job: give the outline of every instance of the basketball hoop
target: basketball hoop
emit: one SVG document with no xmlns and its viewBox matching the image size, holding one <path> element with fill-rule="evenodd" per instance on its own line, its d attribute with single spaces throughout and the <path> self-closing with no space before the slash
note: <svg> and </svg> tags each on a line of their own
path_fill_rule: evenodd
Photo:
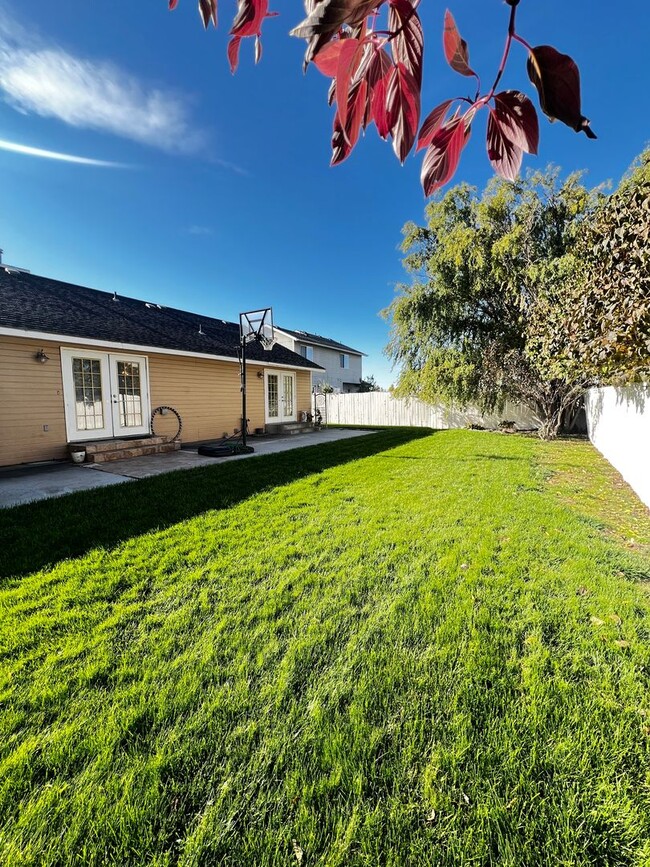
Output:
<svg viewBox="0 0 650 867">
<path fill-rule="evenodd" d="M 275 345 L 272 311 L 272 307 L 259 310 L 251 311 L 240 313 L 240 339 L 243 345 L 257 340 L 262 345 L 265 350 L 270 350 Z"/>
<path fill-rule="evenodd" d="M 265 351 L 270 351 L 275 344 L 272 312 L 272 308 L 264 308 L 264 309 L 240 313 L 239 317 L 240 329 L 240 369 L 242 404 L 241 434 L 242 442 L 241 448 L 246 452 L 254 452 L 253 448 L 247 444 L 247 426 L 248 422 L 246 408 L 246 391 L 247 385 L 246 360 L 246 350 L 247 344 L 255 341 L 259 343 Z"/>
</svg>

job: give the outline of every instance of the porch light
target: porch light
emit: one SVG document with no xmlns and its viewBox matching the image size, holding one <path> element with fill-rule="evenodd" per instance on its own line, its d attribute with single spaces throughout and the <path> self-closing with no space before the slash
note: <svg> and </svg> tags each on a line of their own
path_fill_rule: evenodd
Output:
<svg viewBox="0 0 650 867">
<path fill-rule="evenodd" d="M 35 360 L 43 364 L 49 360 L 49 355 L 48 357 L 42 347 L 34 356 Z"/>
</svg>

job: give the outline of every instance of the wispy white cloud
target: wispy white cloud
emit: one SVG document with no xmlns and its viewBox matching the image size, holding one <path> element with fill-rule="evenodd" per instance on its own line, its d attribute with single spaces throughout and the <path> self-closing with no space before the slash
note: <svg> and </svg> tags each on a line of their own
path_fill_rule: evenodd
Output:
<svg viewBox="0 0 650 867">
<path fill-rule="evenodd" d="M 193 224 L 186 229 L 186 233 L 190 235 L 199 236 L 210 236 L 214 234 L 214 230 L 208 226 Z"/>
<path fill-rule="evenodd" d="M 0 94 L 5 101 L 20 112 L 56 118 L 72 126 L 106 132 L 172 153 L 199 153 L 205 145 L 205 136 L 194 124 L 188 110 L 191 99 L 186 95 L 165 88 L 148 86 L 111 62 L 82 59 L 59 47 L 44 45 L 0 10 Z"/>
<path fill-rule="evenodd" d="M 0 150 L 8 151 L 24 155 L 79 164 L 98 167 L 119 168 L 129 168 L 125 164 L 84 157 L 42 149 L 0 139 Z"/>
</svg>

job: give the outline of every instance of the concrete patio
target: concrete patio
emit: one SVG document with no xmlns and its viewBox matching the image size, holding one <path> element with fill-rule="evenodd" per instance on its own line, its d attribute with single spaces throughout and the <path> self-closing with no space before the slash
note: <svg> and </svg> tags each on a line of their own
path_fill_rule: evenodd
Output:
<svg viewBox="0 0 650 867">
<path fill-rule="evenodd" d="M 68 493 L 128 482 L 168 472 L 187 469 L 254 457 L 366 435 L 373 432 L 366 430 L 327 429 L 298 435 L 249 440 L 255 449 L 255 453 L 216 458 L 199 455 L 196 449 L 188 448 L 168 454 L 153 455 L 101 464 L 89 464 L 77 465 L 62 463 L 12 468 L 0 471 L 0 509 L 35 501 L 60 496 Z"/>
</svg>

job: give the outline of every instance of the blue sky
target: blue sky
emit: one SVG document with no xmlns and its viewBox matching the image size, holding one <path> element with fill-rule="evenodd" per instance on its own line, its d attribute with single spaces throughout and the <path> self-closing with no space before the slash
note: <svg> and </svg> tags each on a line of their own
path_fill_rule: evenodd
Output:
<svg viewBox="0 0 650 867">
<path fill-rule="evenodd" d="M 327 335 L 369 353 L 363 370 L 387 387 L 395 376 L 382 352 L 389 329 L 377 313 L 389 303 L 401 278 L 400 229 L 407 220 L 421 221 L 425 202 L 419 183 L 420 156 L 411 156 L 403 168 L 372 129 L 344 165 L 329 168 L 332 113 L 326 103 L 327 81 L 314 68 L 301 75 L 303 43 L 286 35 L 302 16 L 301 3 L 275 0 L 279 16 L 265 22 L 263 61 L 255 68 L 251 41 L 242 42 L 239 72 L 231 77 L 226 60 L 227 33 L 235 3 L 221 1 L 219 30 L 202 31 L 194 0 L 181 0 L 175 13 L 168 13 L 166 0 L 116 0 L 105 4 L 68 0 L 27 4 L 22 0 L 0 0 L 0 141 L 118 165 L 79 164 L 0 149 L 0 242 L 6 261 L 48 276 L 234 320 L 240 310 L 273 305 L 276 323 Z M 618 179 L 650 139 L 645 102 L 650 77 L 646 59 L 650 20 L 647 2 L 633 0 L 618 7 L 600 0 L 520 0 L 518 31 L 533 44 L 549 43 L 574 57 L 582 72 L 583 108 L 599 138 L 595 143 L 541 117 L 540 157 L 525 159 L 525 166 L 560 165 L 567 171 L 587 168 L 589 184 Z M 472 65 L 490 81 L 501 53 L 509 8 L 498 0 L 451 0 L 451 8 L 469 48 Z M 464 93 L 468 84 L 446 66 L 440 49 L 444 3 L 422 0 L 420 10 L 426 35 L 423 114 L 446 97 Z M 477 127 L 455 177 L 482 186 L 492 174 Z M 525 74 L 525 52 L 517 45 L 503 87 L 518 87 L 535 96 Z"/>
</svg>

